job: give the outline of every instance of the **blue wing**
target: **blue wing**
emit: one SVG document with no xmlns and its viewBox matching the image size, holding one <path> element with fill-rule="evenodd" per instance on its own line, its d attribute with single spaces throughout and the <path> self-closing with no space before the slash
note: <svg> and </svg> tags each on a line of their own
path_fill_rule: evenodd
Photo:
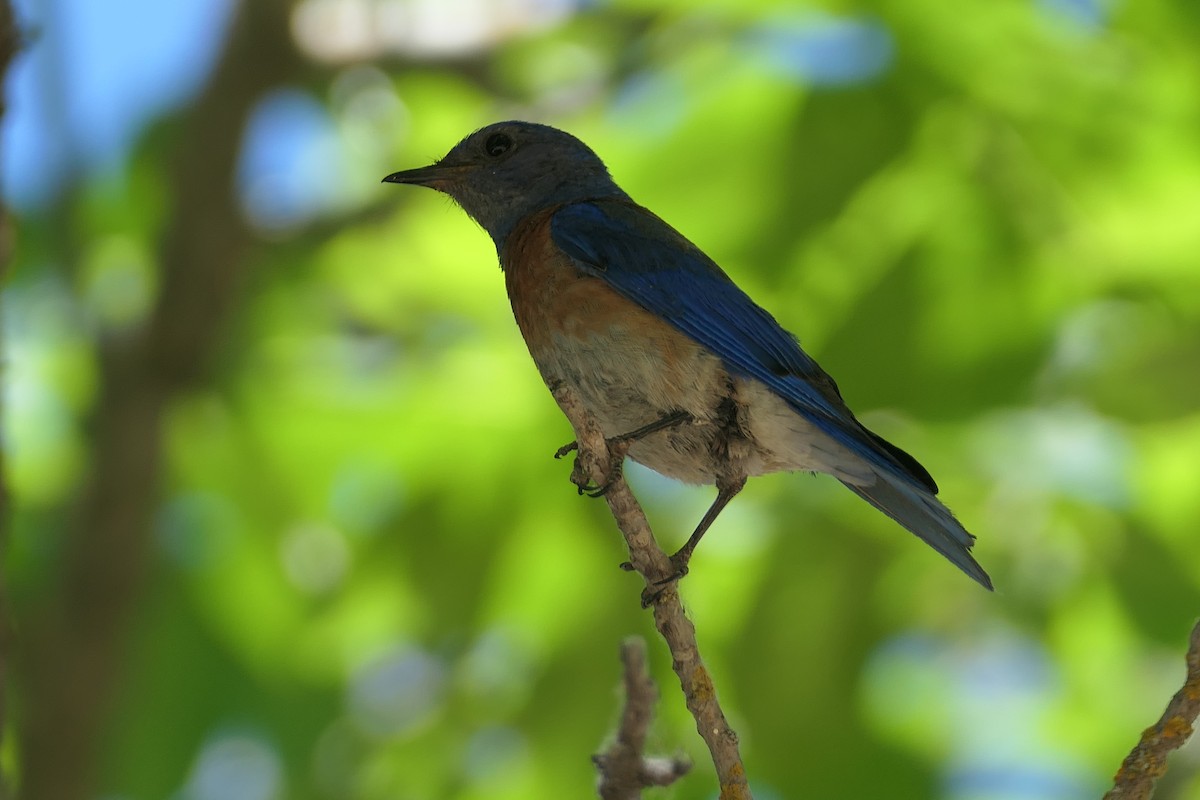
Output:
<svg viewBox="0 0 1200 800">
<path fill-rule="evenodd" d="M 719 356 L 731 372 L 760 380 L 820 429 L 871 465 L 878 479 L 872 485 L 845 484 L 858 495 L 914 533 L 989 590 L 991 580 L 970 554 L 974 538 L 935 496 L 938 488 L 927 471 L 910 455 L 864 428 L 844 404 L 834 381 L 799 346 L 798 341 L 740 290 L 716 264 L 665 222 L 627 200 L 614 198 L 567 205 L 556 212 L 551 221 L 551 237 L 585 272 L 602 279 L 621 294 L 663 318 Z"/>
<path fill-rule="evenodd" d="M 659 218 L 621 198 L 571 204 L 557 211 L 551 221 L 551 233 L 556 244 L 577 261 L 582 269 L 606 281 L 617 291 L 672 324 L 719 356 L 732 372 L 760 380 L 831 437 L 875 465 L 899 470 L 936 493 L 936 485 L 915 459 L 866 430 L 843 403 L 835 383 L 765 309 L 758 306 L 706 255 Z"/>
</svg>

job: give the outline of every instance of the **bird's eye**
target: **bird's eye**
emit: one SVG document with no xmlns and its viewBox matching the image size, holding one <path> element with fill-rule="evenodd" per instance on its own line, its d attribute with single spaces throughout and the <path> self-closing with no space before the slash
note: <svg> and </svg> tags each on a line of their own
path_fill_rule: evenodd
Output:
<svg viewBox="0 0 1200 800">
<path fill-rule="evenodd" d="M 485 151 L 490 157 L 498 157 L 510 150 L 513 144 L 512 140 L 508 135 L 501 133 L 495 133 L 488 137 L 484 145 Z"/>
</svg>

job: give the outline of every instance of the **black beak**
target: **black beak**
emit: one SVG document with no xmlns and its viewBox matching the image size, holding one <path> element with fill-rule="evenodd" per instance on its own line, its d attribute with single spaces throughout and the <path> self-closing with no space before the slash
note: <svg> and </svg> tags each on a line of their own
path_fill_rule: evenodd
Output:
<svg viewBox="0 0 1200 800">
<path fill-rule="evenodd" d="M 455 179 L 461 170 L 453 167 L 448 167 L 438 164 L 396 172 L 383 178 L 383 182 L 426 186 L 440 190 Z"/>
</svg>

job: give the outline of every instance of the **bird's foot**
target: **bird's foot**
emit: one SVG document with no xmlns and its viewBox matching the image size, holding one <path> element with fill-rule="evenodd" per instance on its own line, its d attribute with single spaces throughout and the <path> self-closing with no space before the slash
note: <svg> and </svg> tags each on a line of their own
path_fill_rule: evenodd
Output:
<svg viewBox="0 0 1200 800">
<path fill-rule="evenodd" d="M 643 609 L 648 608 L 656 603 L 664 593 L 673 588 L 689 571 L 687 562 L 690 558 L 690 553 L 685 554 L 681 551 L 670 558 L 671 570 L 667 577 L 651 581 L 642 592 L 641 605 Z M 619 565 L 622 570 L 629 571 L 635 571 L 634 565 L 627 561 Z"/>
<path fill-rule="evenodd" d="M 576 465 L 573 470 L 571 480 L 577 486 L 578 494 L 596 498 L 606 495 L 623 476 L 623 467 L 624 453 L 612 455 L 608 468 L 605 472 L 607 477 L 599 484 L 593 483 L 579 466 L 579 459 L 576 460 Z"/>
<path fill-rule="evenodd" d="M 608 463 L 601 471 L 604 477 L 601 483 L 593 482 L 586 467 L 582 463 L 582 454 L 579 450 L 578 443 L 573 441 L 558 448 L 554 455 L 556 459 L 564 457 L 573 451 L 577 453 L 570 480 L 577 486 L 579 496 L 586 495 L 594 498 L 604 496 L 623 475 L 623 463 L 628 450 L 634 440 L 625 435 L 605 439 L 609 456 Z"/>
<path fill-rule="evenodd" d="M 627 433 L 605 439 L 610 461 L 602 471 L 604 478 L 600 484 L 593 483 L 580 463 L 581 454 L 577 441 L 570 442 L 557 449 L 553 456 L 559 460 L 572 452 L 578 453 L 571 477 L 572 482 L 578 487 L 580 495 L 586 494 L 592 497 L 600 497 L 607 493 L 621 477 L 624 459 L 633 444 L 650 434 L 693 420 L 690 414 L 684 411 L 674 411 L 648 424 Z"/>
<path fill-rule="evenodd" d="M 670 576 L 658 582 L 658 585 L 668 585 L 679 581 L 689 573 L 689 563 L 691 554 L 690 550 L 686 553 L 682 550 L 670 557 L 671 566 L 673 571 Z"/>
</svg>

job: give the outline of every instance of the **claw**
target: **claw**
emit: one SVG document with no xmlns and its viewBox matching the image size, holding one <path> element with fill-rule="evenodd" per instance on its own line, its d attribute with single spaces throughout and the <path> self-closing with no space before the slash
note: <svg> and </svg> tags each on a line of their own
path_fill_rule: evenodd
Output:
<svg viewBox="0 0 1200 800">
<path fill-rule="evenodd" d="M 648 608 L 658 602 L 664 593 L 673 590 L 678 582 L 689 573 L 688 561 L 690 560 L 690 551 L 686 552 L 682 550 L 670 557 L 672 572 L 666 577 L 652 582 L 642 591 L 641 604 L 643 609 Z M 622 569 L 629 571 L 634 569 L 630 562 L 626 562 L 620 565 Z"/>
<path fill-rule="evenodd" d="M 585 495 L 592 498 L 602 497 L 609 492 L 615 483 L 615 479 L 608 481 L 601 485 L 596 485 L 589 482 L 583 485 L 577 487 L 578 495 L 583 496 Z"/>
<path fill-rule="evenodd" d="M 615 448 L 609 451 L 613 453 L 613 457 L 607 472 L 608 476 L 607 480 L 603 484 L 596 486 L 589 486 L 587 493 L 589 497 L 596 498 L 606 495 L 621 478 L 623 474 L 623 453 L 618 453 Z"/>
<path fill-rule="evenodd" d="M 675 589 L 676 578 L 673 578 L 658 582 L 643 589 L 641 596 L 641 607 L 645 609 L 649 608 L 657 603 L 666 593 Z"/>
<path fill-rule="evenodd" d="M 602 497 L 608 493 L 623 476 L 623 460 L 628 445 L 608 439 L 610 460 L 608 467 L 605 471 L 606 480 L 599 484 L 594 483 L 584 473 L 577 454 L 571 478 L 572 482 L 576 485 L 578 494 L 596 498 Z M 557 450 L 555 457 L 559 458 L 574 450 L 578 450 L 577 443 L 573 442 Z"/>
</svg>

